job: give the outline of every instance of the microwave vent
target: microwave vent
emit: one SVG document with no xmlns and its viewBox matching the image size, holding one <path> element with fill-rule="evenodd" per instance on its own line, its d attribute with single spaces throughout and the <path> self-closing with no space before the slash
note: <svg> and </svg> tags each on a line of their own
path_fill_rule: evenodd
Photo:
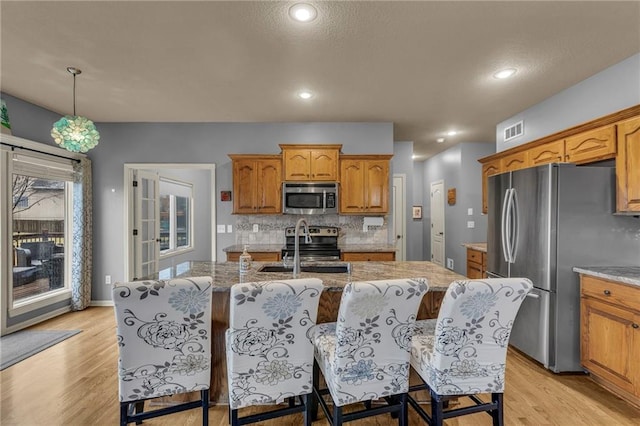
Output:
<svg viewBox="0 0 640 426">
<path fill-rule="evenodd" d="M 519 122 L 504 129 L 504 140 L 505 142 L 523 135 L 524 133 L 524 126 L 523 121 L 519 121 Z"/>
</svg>

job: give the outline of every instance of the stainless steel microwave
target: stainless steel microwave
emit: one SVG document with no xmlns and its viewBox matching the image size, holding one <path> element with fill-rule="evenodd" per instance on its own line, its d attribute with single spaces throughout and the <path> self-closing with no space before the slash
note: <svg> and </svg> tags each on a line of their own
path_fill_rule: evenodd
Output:
<svg viewBox="0 0 640 426">
<path fill-rule="evenodd" d="M 334 182 L 283 182 L 283 213 L 288 214 L 303 214 L 307 215 L 320 214 L 338 214 L 338 184 Z"/>
</svg>

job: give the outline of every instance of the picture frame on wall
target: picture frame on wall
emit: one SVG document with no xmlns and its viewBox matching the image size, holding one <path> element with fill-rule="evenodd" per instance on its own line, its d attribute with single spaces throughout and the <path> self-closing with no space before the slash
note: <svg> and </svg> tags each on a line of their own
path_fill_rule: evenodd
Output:
<svg viewBox="0 0 640 426">
<path fill-rule="evenodd" d="M 413 206 L 412 211 L 412 218 L 415 219 L 422 219 L 422 206 Z"/>
</svg>

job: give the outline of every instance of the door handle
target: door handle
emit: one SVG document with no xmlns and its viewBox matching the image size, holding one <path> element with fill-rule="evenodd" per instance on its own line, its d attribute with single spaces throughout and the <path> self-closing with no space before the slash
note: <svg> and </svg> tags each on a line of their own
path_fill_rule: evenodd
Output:
<svg viewBox="0 0 640 426">
<path fill-rule="evenodd" d="M 540 295 L 539 294 L 528 292 L 530 293 L 527 293 L 526 297 L 534 298 L 535 299 L 539 299 L 540 297 Z"/>
<path fill-rule="evenodd" d="M 509 197 L 510 193 L 508 188 L 504 194 L 503 202 L 501 220 L 501 244 L 502 248 L 503 256 L 506 262 L 509 262 L 509 258 L 507 250 L 506 231 L 507 233 L 506 226 L 506 220 L 508 204 Z"/>
<path fill-rule="evenodd" d="M 401 239 L 403 237 L 401 235 L 397 235 L 396 237 L 397 239 Z"/>
<path fill-rule="evenodd" d="M 511 192 L 513 223 L 513 233 L 511 241 L 510 255 L 511 259 L 511 263 L 515 263 L 517 254 L 517 250 L 519 237 L 519 214 L 517 194 L 516 189 L 512 188 Z"/>
</svg>

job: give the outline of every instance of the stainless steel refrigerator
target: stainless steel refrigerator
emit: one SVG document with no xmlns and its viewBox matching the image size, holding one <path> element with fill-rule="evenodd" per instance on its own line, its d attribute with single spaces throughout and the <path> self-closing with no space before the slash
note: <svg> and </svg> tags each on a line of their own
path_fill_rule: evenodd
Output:
<svg viewBox="0 0 640 426">
<path fill-rule="evenodd" d="M 523 304 L 515 321 L 509 343 L 555 372 L 580 371 L 580 309 L 579 276 L 571 270 L 574 266 L 633 265 L 638 263 L 639 253 L 640 219 L 614 215 L 615 177 L 613 167 L 591 167 L 566 164 L 553 164 L 506 173 L 490 177 L 488 183 L 488 257 L 487 270 L 490 277 L 528 277 L 535 285 Z"/>
</svg>

